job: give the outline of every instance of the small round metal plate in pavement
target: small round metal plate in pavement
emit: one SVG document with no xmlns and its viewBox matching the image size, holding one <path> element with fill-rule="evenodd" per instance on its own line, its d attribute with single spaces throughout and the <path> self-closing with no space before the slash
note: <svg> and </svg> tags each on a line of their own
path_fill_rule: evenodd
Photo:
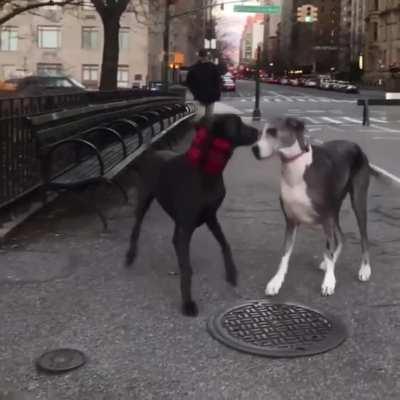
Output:
<svg viewBox="0 0 400 400">
<path fill-rule="evenodd" d="M 334 316 L 298 305 L 285 303 L 281 304 L 276 304 L 263 300 L 246 302 L 219 313 L 211 317 L 208 323 L 208 330 L 213 337 L 229 347 L 248 353 L 269 357 L 293 357 L 308 356 L 326 352 L 339 346 L 347 338 L 347 330 L 343 323 Z"/>
<path fill-rule="evenodd" d="M 41 356 L 39 358 L 36 363 L 38 368 L 44 371 L 54 373 L 60 373 L 65 372 L 81 367 L 86 361 L 85 355 L 80 351 L 72 349 L 57 349 L 45 353 Z"/>
</svg>

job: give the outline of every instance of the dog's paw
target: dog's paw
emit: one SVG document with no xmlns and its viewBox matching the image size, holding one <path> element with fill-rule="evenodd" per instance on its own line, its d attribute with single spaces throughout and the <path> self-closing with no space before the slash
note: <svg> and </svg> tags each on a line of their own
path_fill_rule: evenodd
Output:
<svg viewBox="0 0 400 400">
<path fill-rule="evenodd" d="M 126 267 L 130 267 L 133 263 L 135 261 L 136 255 L 136 250 L 134 249 L 130 249 L 127 253 L 125 259 L 125 265 Z"/>
<path fill-rule="evenodd" d="M 371 268 L 369 264 L 362 264 L 361 268 L 360 268 L 358 276 L 360 281 L 362 282 L 366 282 L 370 279 L 371 275 Z"/>
<path fill-rule="evenodd" d="M 268 296 L 274 296 L 278 294 L 282 285 L 282 280 L 280 279 L 273 278 L 267 285 L 265 290 L 265 294 Z"/>
<path fill-rule="evenodd" d="M 198 308 L 195 302 L 194 301 L 190 301 L 192 302 L 183 303 L 182 307 L 182 311 L 183 315 L 192 317 L 196 317 L 198 314 Z"/>
<path fill-rule="evenodd" d="M 232 270 L 226 274 L 226 281 L 231 285 L 235 287 L 237 286 L 238 276 L 237 272 L 236 270 Z"/>
<path fill-rule="evenodd" d="M 332 275 L 328 275 L 330 276 L 326 276 L 322 284 L 321 289 L 321 295 L 324 296 L 330 296 L 334 294 L 336 284 L 336 280 L 334 276 Z"/>
<path fill-rule="evenodd" d="M 322 260 L 324 261 L 320 261 L 322 262 L 320 263 L 318 268 L 322 271 L 326 271 L 327 267 L 325 260 Z"/>
</svg>

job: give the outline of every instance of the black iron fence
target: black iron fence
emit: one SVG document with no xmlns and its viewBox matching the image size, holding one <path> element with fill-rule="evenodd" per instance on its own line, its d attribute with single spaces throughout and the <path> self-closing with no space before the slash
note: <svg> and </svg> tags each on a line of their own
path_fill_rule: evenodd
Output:
<svg viewBox="0 0 400 400">
<path fill-rule="evenodd" d="M 85 106 L 91 104 L 107 103 L 120 100 L 137 99 L 144 97 L 165 95 L 165 94 L 141 90 L 120 90 L 107 92 L 89 92 L 51 96 L 45 96 L 25 98 L 0 98 L 0 209 L 35 189 L 41 185 L 40 172 L 40 166 L 37 155 L 36 146 L 32 133 L 26 122 L 25 117 L 53 111 L 59 111 L 65 109 Z"/>
</svg>

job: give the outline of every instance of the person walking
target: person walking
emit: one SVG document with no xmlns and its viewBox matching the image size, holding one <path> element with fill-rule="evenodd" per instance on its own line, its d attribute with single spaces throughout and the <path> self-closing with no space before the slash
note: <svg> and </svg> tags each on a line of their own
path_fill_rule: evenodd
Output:
<svg viewBox="0 0 400 400">
<path fill-rule="evenodd" d="M 221 78 L 219 68 L 213 63 L 209 61 L 208 55 L 206 49 L 201 49 L 198 54 L 199 58 L 198 62 L 191 67 L 190 68 L 187 77 L 187 85 L 194 97 L 194 99 L 198 101 L 205 106 L 205 116 L 208 117 L 212 115 L 214 110 L 214 103 L 220 100 L 221 96 Z"/>
</svg>

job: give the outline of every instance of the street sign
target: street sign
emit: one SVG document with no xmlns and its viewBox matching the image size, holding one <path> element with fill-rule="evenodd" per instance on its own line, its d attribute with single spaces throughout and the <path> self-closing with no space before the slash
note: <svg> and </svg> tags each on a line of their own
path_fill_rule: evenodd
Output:
<svg viewBox="0 0 400 400">
<path fill-rule="evenodd" d="M 234 8 L 234 12 L 252 13 L 261 14 L 280 14 L 281 12 L 281 6 L 277 5 L 262 6 L 254 5 L 235 5 Z"/>
</svg>

